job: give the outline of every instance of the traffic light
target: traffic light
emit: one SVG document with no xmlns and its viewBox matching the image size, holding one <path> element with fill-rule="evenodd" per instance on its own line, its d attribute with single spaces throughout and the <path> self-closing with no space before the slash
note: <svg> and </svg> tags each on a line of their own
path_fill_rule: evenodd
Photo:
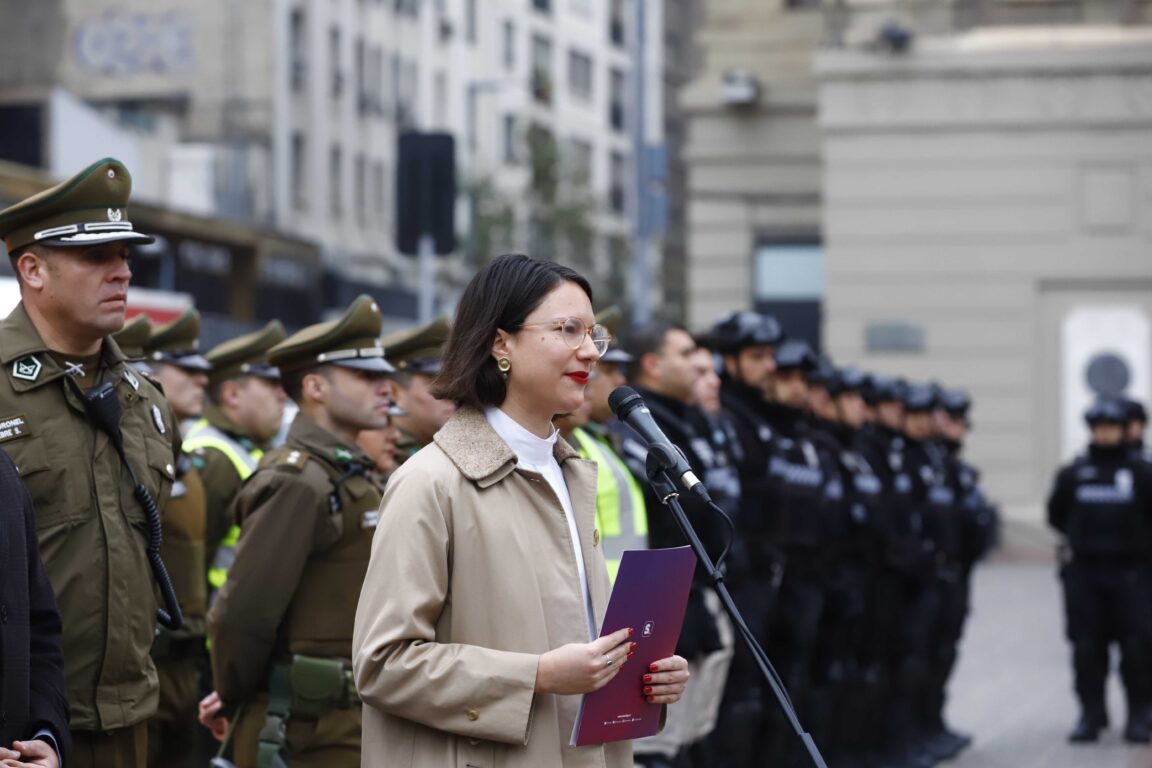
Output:
<svg viewBox="0 0 1152 768">
<path fill-rule="evenodd" d="M 431 235 L 434 241 L 436 254 L 443 255 L 453 252 L 456 247 L 456 234 L 454 217 L 456 196 L 455 140 L 451 134 L 407 131 L 399 135 L 396 189 L 396 243 L 398 251 L 407 255 L 417 255 L 421 235 Z"/>
</svg>

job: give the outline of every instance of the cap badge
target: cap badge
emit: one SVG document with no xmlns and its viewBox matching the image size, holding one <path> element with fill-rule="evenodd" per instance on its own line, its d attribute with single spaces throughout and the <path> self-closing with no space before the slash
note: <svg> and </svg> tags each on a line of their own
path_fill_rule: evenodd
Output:
<svg viewBox="0 0 1152 768">
<path fill-rule="evenodd" d="M 109 178 L 115 178 L 116 174 L 115 170 L 113 168 L 109 168 L 107 172 L 108 179 Z"/>
<path fill-rule="evenodd" d="M 122 213 L 119 209 L 109 208 L 107 211 L 107 217 L 110 222 L 120 222 L 122 218 Z"/>
<path fill-rule="evenodd" d="M 151 412 L 154 423 L 158 432 L 162 435 L 166 433 L 166 427 L 165 427 L 160 408 L 155 404 L 151 404 Z"/>
<path fill-rule="evenodd" d="M 16 361 L 13 365 L 12 377 L 32 382 L 36 381 L 42 369 L 42 365 L 38 358 L 33 355 L 29 355 Z"/>
</svg>

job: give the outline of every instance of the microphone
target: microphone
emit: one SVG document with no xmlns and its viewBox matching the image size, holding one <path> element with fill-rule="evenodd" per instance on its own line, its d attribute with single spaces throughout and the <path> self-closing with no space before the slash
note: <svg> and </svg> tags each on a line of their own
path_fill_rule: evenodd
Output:
<svg viewBox="0 0 1152 768">
<path fill-rule="evenodd" d="M 711 498 L 706 487 L 696 476 L 681 452 L 664 434 L 654 421 L 650 411 L 639 394 L 632 387 L 622 386 L 615 389 L 608 397 L 609 405 L 616 418 L 630 427 L 647 443 L 650 451 L 654 448 L 660 449 L 660 454 L 673 460 L 674 464 L 668 468 L 685 489 L 710 502 Z"/>
</svg>

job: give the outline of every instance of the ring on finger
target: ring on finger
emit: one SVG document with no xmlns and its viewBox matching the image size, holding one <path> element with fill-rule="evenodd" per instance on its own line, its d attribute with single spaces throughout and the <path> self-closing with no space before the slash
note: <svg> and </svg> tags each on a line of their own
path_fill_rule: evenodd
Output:
<svg viewBox="0 0 1152 768">
<path fill-rule="evenodd" d="M 605 666 L 608 667 L 612 666 L 613 662 L 612 658 L 607 654 L 605 654 Z"/>
</svg>

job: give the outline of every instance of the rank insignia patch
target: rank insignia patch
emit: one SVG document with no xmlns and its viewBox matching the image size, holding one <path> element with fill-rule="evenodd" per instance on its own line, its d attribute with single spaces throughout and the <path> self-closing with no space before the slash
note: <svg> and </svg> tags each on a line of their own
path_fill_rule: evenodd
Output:
<svg viewBox="0 0 1152 768">
<path fill-rule="evenodd" d="M 12 377 L 32 382 L 36 381 L 40 374 L 42 369 L 42 364 L 35 355 L 29 355 L 14 362 L 12 370 Z"/>
</svg>

